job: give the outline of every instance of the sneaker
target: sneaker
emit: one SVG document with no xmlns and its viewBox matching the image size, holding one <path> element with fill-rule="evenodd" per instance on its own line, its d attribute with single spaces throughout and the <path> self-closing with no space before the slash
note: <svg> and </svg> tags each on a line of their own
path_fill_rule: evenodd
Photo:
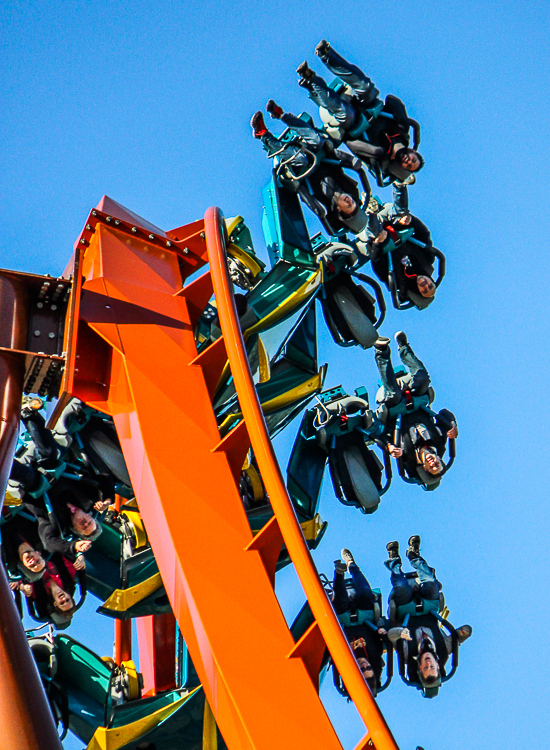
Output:
<svg viewBox="0 0 550 750">
<path fill-rule="evenodd" d="M 269 99 L 266 105 L 266 109 L 273 119 L 279 119 L 284 115 L 284 110 L 278 105 L 276 103 L 273 99 Z"/>
<path fill-rule="evenodd" d="M 325 40 L 323 40 L 316 46 L 315 50 L 315 54 L 322 58 L 327 56 L 327 52 L 330 48 L 330 44 Z"/>
<path fill-rule="evenodd" d="M 407 335 L 402 331 L 398 331 L 394 336 L 394 338 L 397 344 L 398 344 L 398 348 L 402 348 L 404 346 L 408 343 Z"/>
<path fill-rule="evenodd" d="M 255 138 L 260 138 L 267 133 L 267 128 L 264 121 L 263 114 L 260 110 L 253 115 L 250 124 L 253 130 L 253 134 Z"/>
<path fill-rule="evenodd" d="M 386 548 L 388 552 L 390 560 L 395 559 L 400 559 L 399 548 L 399 541 L 393 541 L 386 544 Z"/>
<path fill-rule="evenodd" d="M 341 551 L 341 557 L 344 562 L 347 565 L 348 569 L 350 564 L 355 564 L 355 562 L 352 554 L 348 549 L 344 548 Z"/>
<path fill-rule="evenodd" d="M 406 552 L 406 555 L 409 560 L 416 559 L 420 557 L 420 551 L 421 539 L 419 535 L 414 535 L 409 538 L 408 544 L 408 548 Z"/>
<path fill-rule="evenodd" d="M 315 72 L 311 69 L 306 60 L 297 67 L 296 71 L 300 77 L 304 79 L 309 80 L 315 75 Z"/>
<path fill-rule="evenodd" d="M 390 339 L 386 337 L 379 337 L 374 343 L 375 348 L 380 350 L 384 350 L 388 347 L 390 343 Z"/>
<path fill-rule="evenodd" d="M 347 572 L 347 567 L 346 563 L 339 559 L 334 561 L 334 564 L 336 573 L 343 575 Z"/>
</svg>

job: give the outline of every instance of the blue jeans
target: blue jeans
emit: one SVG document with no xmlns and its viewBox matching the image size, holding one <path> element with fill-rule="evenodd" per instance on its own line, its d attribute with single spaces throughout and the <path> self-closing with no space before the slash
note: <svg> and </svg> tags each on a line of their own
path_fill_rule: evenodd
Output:
<svg viewBox="0 0 550 750">
<path fill-rule="evenodd" d="M 374 604 L 375 598 L 369 583 L 357 565 L 351 563 L 349 570 L 354 586 L 356 592 L 355 603 L 357 609 L 368 610 L 374 609 Z M 335 572 L 333 583 L 334 596 L 333 603 L 334 609 L 337 615 L 347 612 L 350 608 L 350 601 L 348 592 L 343 575 Z"/>
<path fill-rule="evenodd" d="M 436 574 L 435 569 L 430 567 L 423 558 L 419 557 L 410 561 L 411 566 L 416 570 L 420 585 L 413 579 L 408 579 L 402 571 L 402 563 L 400 559 L 393 559 L 389 560 L 384 563 L 391 573 L 391 579 L 392 588 L 389 599 L 393 600 L 399 606 L 407 604 L 413 600 L 415 594 L 419 593 L 422 599 L 431 600 L 437 600 L 442 587 L 441 583 L 436 578 Z"/>
<path fill-rule="evenodd" d="M 391 353 L 389 346 L 382 350 L 375 349 L 375 358 L 384 390 L 384 403 L 389 407 L 397 405 L 403 398 L 403 394 L 397 380 L 391 361 Z M 412 381 L 410 389 L 413 396 L 422 396 L 427 393 L 430 382 L 430 378 L 424 365 L 414 353 L 409 343 L 402 347 L 398 351 L 401 360 L 412 376 Z"/>
<path fill-rule="evenodd" d="M 342 128 L 351 128 L 355 120 L 356 114 L 353 106 L 341 98 L 334 90 L 330 89 L 322 77 L 316 75 L 309 79 L 303 79 L 302 85 L 307 88 L 310 94 L 310 98 L 320 107 L 325 108 L 328 112 L 332 114 Z"/>
<path fill-rule="evenodd" d="M 360 68 L 349 62 L 338 53 L 330 46 L 321 57 L 323 62 L 330 71 L 351 87 L 365 109 L 369 109 L 375 107 L 378 103 L 378 98 L 379 92 L 375 87 L 373 83 L 363 72 Z"/>
</svg>

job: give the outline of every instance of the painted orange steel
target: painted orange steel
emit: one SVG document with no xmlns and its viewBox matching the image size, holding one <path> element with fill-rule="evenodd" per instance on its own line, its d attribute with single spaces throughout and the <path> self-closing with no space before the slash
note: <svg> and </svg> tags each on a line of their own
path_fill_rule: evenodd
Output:
<svg viewBox="0 0 550 750">
<path fill-rule="evenodd" d="M 254 541 L 238 489 L 241 468 L 250 444 L 246 431 L 239 427 L 221 441 L 210 398 L 226 359 L 222 343 L 207 350 L 205 357 L 197 356 L 193 329 L 211 293 L 206 282 L 198 279 L 182 290 L 182 275 L 176 254 L 153 246 L 142 231 L 137 238 L 105 224 L 98 224 L 82 261 L 83 282 L 73 394 L 114 417 L 139 506 L 174 612 L 220 729 L 230 750 L 273 750 L 280 747 L 340 750 L 342 746 L 325 712 L 305 661 L 294 653 L 295 644 L 277 600 L 262 552 L 248 546 Z M 194 228 L 196 245 L 185 245 L 195 264 L 207 245 Z"/>
<path fill-rule="evenodd" d="M 0 749 L 5 750 L 62 750 L 40 677 L 28 645 L 20 618 L 16 608 L 3 565 L 0 565 L 0 663 L 1 667 L 0 690 Z M 0 274 L 0 317 L 2 324 L 0 331 L 0 512 L 2 506 L 17 441 L 25 368 L 23 357 L 9 349 L 22 350 L 27 349 L 28 323 L 28 302 L 26 289 L 8 276 Z"/>
<path fill-rule="evenodd" d="M 322 635 L 347 689 L 369 731 L 369 735 L 378 750 L 398 750 L 394 739 L 384 719 L 363 678 L 333 609 L 321 584 L 291 501 L 270 439 L 254 384 L 239 324 L 234 309 L 232 286 L 226 264 L 225 241 L 221 212 L 215 208 L 209 208 L 205 216 L 205 227 L 213 285 L 219 318 L 239 402 L 257 462 L 287 549 L 293 562 Z"/>
<path fill-rule="evenodd" d="M 369 731 L 358 747 L 374 746 L 378 750 L 398 749 L 363 680 L 317 576 L 274 455 L 251 378 L 228 275 L 219 209 L 209 209 L 204 220 L 165 234 L 108 199 L 103 199 L 95 216 L 102 212 L 86 238 L 81 270 L 83 282 L 78 324 L 74 326 L 75 347 L 71 394 L 98 409 L 113 416 L 141 512 L 173 610 L 221 732 L 230 750 L 274 750 L 279 747 L 342 750 L 318 695 L 318 666 L 326 642 Z M 275 564 L 284 538 L 309 598 L 316 622 L 296 645 L 274 594 Z M 239 492 L 240 471 L 252 441 L 276 516 L 253 538 Z M 228 358 L 245 418 L 221 440 L 211 399 Z M 224 335 L 198 355 L 193 330 L 214 290 Z M 209 260 L 211 270 L 184 286 L 185 279 Z M 118 225 L 105 223 L 118 216 Z"/>
</svg>

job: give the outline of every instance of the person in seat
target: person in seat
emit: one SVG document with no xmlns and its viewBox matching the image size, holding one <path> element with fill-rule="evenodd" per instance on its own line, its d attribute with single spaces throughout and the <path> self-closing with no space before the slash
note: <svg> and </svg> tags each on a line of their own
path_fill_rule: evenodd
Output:
<svg viewBox="0 0 550 750">
<path fill-rule="evenodd" d="M 351 552 L 344 548 L 341 552 L 341 560 L 336 560 L 333 584 L 333 606 L 365 680 L 374 696 L 381 685 L 381 677 L 384 664 L 383 656 L 384 648 L 383 636 L 387 633 L 381 622 L 375 615 L 375 596 L 367 580 L 355 562 Z M 345 580 L 346 571 L 350 574 L 355 592 L 355 598 L 351 600 Z"/>
<path fill-rule="evenodd" d="M 322 136 L 302 119 L 284 111 L 281 107 L 272 100 L 268 100 L 267 109 L 274 119 L 280 119 L 292 129 L 295 137 L 284 144 L 266 127 L 262 112 L 256 112 L 251 121 L 254 137 L 260 139 L 269 155 L 276 155 L 280 162 L 285 162 L 290 165 L 294 176 L 294 189 L 298 191 L 306 204 L 320 218 L 326 220 L 334 233 L 342 229 L 358 235 L 367 228 L 368 216 L 361 208 L 361 197 L 357 182 L 344 172 L 348 169 L 361 174 L 362 168 L 361 161 L 345 151 L 334 149 L 331 141 L 326 136 Z M 312 162 L 303 148 L 319 155 L 317 166 L 311 171 Z M 301 184 L 300 176 L 307 174 L 311 193 Z M 281 176 L 282 181 L 288 188 L 293 182 Z"/>
<path fill-rule="evenodd" d="M 33 615 L 41 620 L 53 622 L 58 628 L 68 627 L 77 608 L 75 599 L 77 568 L 68 558 L 56 553 L 46 563 L 41 576 L 32 582 L 22 581 L 10 584 L 11 589 L 19 589 L 26 597 L 29 610 Z M 82 556 L 79 567 L 82 571 L 84 559 Z"/>
<path fill-rule="evenodd" d="M 415 132 L 415 144 L 420 141 L 420 129 L 417 122 L 408 117 L 402 102 L 394 96 L 387 96 L 385 104 L 380 101 L 378 91 L 370 79 L 356 66 L 350 63 L 335 51 L 325 39 L 316 46 L 316 53 L 329 70 L 349 87 L 351 94 L 340 94 L 335 91 L 304 62 L 296 69 L 300 77 L 299 84 L 307 89 L 311 98 L 320 108 L 321 119 L 325 122 L 325 128 L 329 135 L 338 142 L 344 140 L 349 149 L 375 172 L 401 180 L 405 179 L 410 173 L 419 171 L 423 165 L 423 159 L 415 149 L 409 147 L 410 141 L 409 131 L 412 126 Z M 381 111 L 392 117 L 382 117 Z"/>
<path fill-rule="evenodd" d="M 441 607 L 440 594 L 442 586 L 436 577 L 436 570 L 430 567 L 420 553 L 421 539 L 419 535 L 410 536 L 406 555 L 416 574 L 415 579 L 408 578 L 402 570 L 402 562 L 397 541 L 389 542 L 386 546 L 389 557 L 384 564 L 390 570 L 392 588 L 389 598 L 390 606 L 389 610 L 390 628 L 388 632 L 388 638 L 395 646 L 407 667 L 407 679 L 414 685 L 422 689 L 427 697 L 433 697 L 445 674 L 445 666 L 452 651 L 452 637 L 440 628 L 438 616 Z M 472 626 L 464 625 L 456 630 L 459 645 L 472 635 Z M 403 625 L 406 617 L 408 626 Z"/>
<path fill-rule="evenodd" d="M 374 197 L 367 208 L 368 219 L 367 234 L 370 240 L 368 250 L 373 270 L 380 280 L 389 288 L 390 258 L 395 277 L 398 300 L 402 303 L 410 301 L 419 304 L 418 295 L 427 300 L 432 300 L 436 292 L 436 286 L 433 279 L 435 254 L 429 249 L 433 247 L 430 231 L 423 222 L 409 212 L 407 182 L 393 182 L 393 202 L 380 205 Z M 410 237 L 419 241 L 426 246 L 424 248 L 410 241 Z"/>
<path fill-rule="evenodd" d="M 412 377 L 410 383 L 403 388 L 399 384 L 391 361 L 390 340 L 381 336 L 374 345 L 376 363 L 378 367 L 383 388 L 383 405 L 385 413 L 385 427 L 384 438 L 390 455 L 397 459 L 401 459 L 407 476 L 427 485 L 437 486 L 446 469 L 443 459 L 448 439 L 457 439 L 458 431 L 455 416 L 446 408 L 436 414 L 428 408 L 430 379 L 424 364 L 414 353 L 405 333 L 401 331 L 395 334 L 400 359 Z M 399 445 L 395 444 L 396 432 L 399 432 Z M 396 431 L 399 418 L 400 430 Z"/>
</svg>

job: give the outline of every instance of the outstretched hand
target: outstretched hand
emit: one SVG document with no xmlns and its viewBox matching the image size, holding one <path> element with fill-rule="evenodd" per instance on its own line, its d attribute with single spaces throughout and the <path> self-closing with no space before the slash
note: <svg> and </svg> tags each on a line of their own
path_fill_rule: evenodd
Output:
<svg viewBox="0 0 550 750">
<path fill-rule="evenodd" d="M 411 638 L 410 632 L 407 628 L 403 628 L 401 632 L 399 637 L 404 640 L 411 641 L 412 641 L 412 636 Z"/>
<path fill-rule="evenodd" d="M 75 541 L 74 547 L 76 552 L 78 553 L 82 553 L 87 551 L 91 548 L 92 544 L 91 541 L 87 540 L 81 540 L 76 542 Z"/>
<path fill-rule="evenodd" d="M 379 628 L 378 631 L 379 634 L 382 635 L 387 635 L 387 631 L 383 628 Z"/>
</svg>

